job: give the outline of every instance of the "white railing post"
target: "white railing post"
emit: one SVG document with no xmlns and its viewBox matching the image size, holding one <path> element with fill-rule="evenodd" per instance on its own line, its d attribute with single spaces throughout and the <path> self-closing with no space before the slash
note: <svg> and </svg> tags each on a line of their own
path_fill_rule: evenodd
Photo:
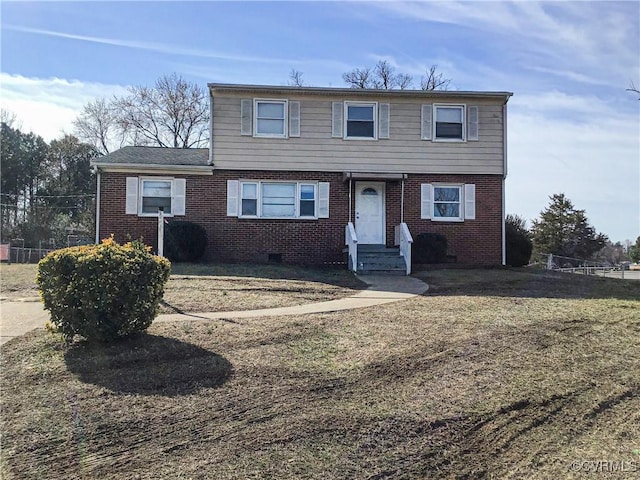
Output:
<svg viewBox="0 0 640 480">
<path fill-rule="evenodd" d="M 158 255 L 163 257 L 164 243 L 164 213 L 162 208 L 158 208 Z"/>
<path fill-rule="evenodd" d="M 408 276 L 411 272 L 411 254 L 413 239 L 408 228 L 407 224 L 403 222 L 399 226 L 397 230 L 399 234 L 400 255 L 404 258 L 406 269 L 406 273 Z"/>
<path fill-rule="evenodd" d="M 345 228 L 345 242 L 348 248 L 348 257 L 351 264 L 347 266 L 351 271 L 357 272 L 357 237 L 354 226 L 352 222 L 348 222 Z"/>
</svg>

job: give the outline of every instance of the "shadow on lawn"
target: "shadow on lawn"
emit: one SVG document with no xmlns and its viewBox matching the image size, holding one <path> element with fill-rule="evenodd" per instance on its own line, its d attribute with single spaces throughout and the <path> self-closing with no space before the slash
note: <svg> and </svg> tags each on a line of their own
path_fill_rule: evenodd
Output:
<svg viewBox="0 0 640 480">
<path fill-rule="evenodd" d="M 69 370 L 83 382 L 101 386 L 117 393 L 130 393 L 146 395 L 176 396 L 193 394 L 201 389 L 221 386 L 232 376 L 233 370 L 231 363 L 223 357 L 200 347 L 171 338 L 147 334 L 141 334 L 128 337 L 112 344 L 99 344 L 84 342 L 71 346 L 65 355 L 65 361 Z"/>
</svg>

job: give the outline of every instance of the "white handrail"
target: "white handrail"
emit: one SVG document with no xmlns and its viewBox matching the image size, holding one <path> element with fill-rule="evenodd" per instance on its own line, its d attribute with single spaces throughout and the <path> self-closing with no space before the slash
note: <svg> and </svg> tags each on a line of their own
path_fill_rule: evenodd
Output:
<svg viewBox="0 0 640 480">
<path fill-rule="evenodd" d="M 352 222 L 348 222 L 345 228 L 345 243 L 348 247 L 349 264 L 348 267 L 351 271 L 357 272 L 357 237 L 354 225 Z"/>
<path fill-rule="evenodd" d="M 407 224 L 402 222 L 397 229 L 399 236 L 400 255 L 404 258 L 406 269 L 406 273 L 408 276 L 411 272 L 411 251 L 412 247 L 413 239 L 408 228 Z"/>
</svg>

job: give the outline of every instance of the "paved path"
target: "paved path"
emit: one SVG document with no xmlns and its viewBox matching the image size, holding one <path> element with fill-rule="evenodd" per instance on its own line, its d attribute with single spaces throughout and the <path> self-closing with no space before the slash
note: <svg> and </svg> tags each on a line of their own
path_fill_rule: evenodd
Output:
<svg viewBox="0 0 640 480">
<path fill-rule="evenodd" d="M 369 285 L 368 289 L 360 291 L 351 296 L 336 300 L 306 304 L 295 306 L 254 310 L 194 313 L 180 314 L 167 314 L 159 315 L 155 321 L 160 322 L 182 320 L 234 319 L 270 316 L 297 315 L 339 311 L 374 306 L 404 300 L 422 294 L 428 290 L 428 285 L 420 280 L 412 277 L 400 276 L 369 275 L 358 277 Z"/>
<path fill-rule="evenodd" d="M 183 321 L 188 320 L 236 319 L 269 316 L 296 315 L 339 311 L 374 306 L 404 300 L 428 291 L 428 285 L 414 277 L 399 276 L 367 275 L 358 277 L 369 285 L 368 289 L 360 291 L 349 297 L 336 300 L 286 307 L 244 311 L 237 311 L 171 314 L 161 314 L 153 322 Z M 14 338 L 20 336 L 34 329 L 43 327 L 49 316 L 39 301 L 1 301 L 0 306 L 0 345 Z"/>
<path fill-rule="evenodd" d="M 50 318 L 49 313 L 44 310 L 42 303 L 39 300 L 35 301 L 4 301 L 0 302 L 0 345 L 5 343 L 15 337 L 20 336 L 34 329 L 44 327 L 45 322 Z"/>
</svg>

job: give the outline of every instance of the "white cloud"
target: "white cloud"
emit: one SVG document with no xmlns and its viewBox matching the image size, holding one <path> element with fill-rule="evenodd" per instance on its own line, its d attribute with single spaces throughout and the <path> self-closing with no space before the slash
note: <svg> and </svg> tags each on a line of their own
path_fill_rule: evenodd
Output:
<svg viewBox="0 0 640 480">
<path fill-rule="evenodd" d="M 587 216 L 596 229 L 608 235 L 613 240 L 635 239 L 640 233 L 640 157 L 639 118 L 633 113 L 619 112 L 609 104 L 592 97 L 572 96 L 551 92 L 546 95 L 515 98 L 509 105 L 508 127 L 509 143 L 509 175 L 507 181 L 507 210 L 530 219 L 537 218 L 541 210 L 548 205 L 548 195 L 564 192 L 577 208 L 585 209 Z"/>
<path fill-rule="evenodd" d="M 97 98 L 123 94 L 127 91 L 125 86 L 83 82 L 76 80 L 68 80 L 57 78 L 32 78 L 4 73 L 0 73 L 0 103 L 3 108 L 15 114 L 22 130 L 26 132 L 31 131 L 41 136 L 48 142 L 59 137 L 64 133 L 71 133 L 73 128 L 72 123 L 86 103 Z"/>
</svg>

